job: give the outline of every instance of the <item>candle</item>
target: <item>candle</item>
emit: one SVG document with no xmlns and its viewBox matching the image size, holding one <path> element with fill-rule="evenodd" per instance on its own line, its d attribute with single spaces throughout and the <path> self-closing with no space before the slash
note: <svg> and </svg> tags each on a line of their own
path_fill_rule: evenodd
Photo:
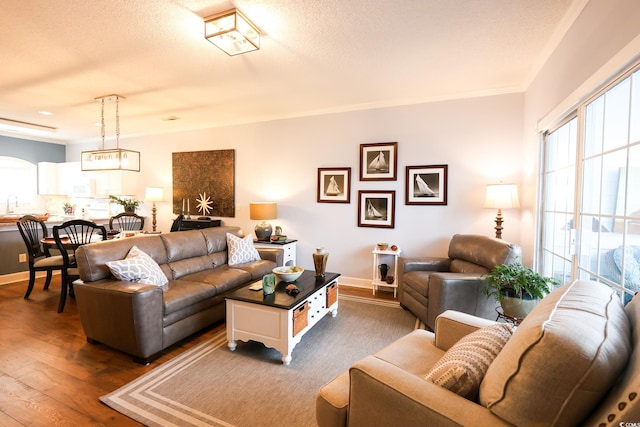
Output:
<svg viewBox="0 0 640 427">
<path fill-rule="evenodd" d="M 190 201 L 191 200 L 187 199 L 187 213 L 190 213 L 190 204 L 189 206 Z"/>
<path fill-rule="evenodd" d="M 182 209 L 181 213 L 184 213 L 185 207 L 185 202 L 183 197 L 182 202 Z"/>
</svg>

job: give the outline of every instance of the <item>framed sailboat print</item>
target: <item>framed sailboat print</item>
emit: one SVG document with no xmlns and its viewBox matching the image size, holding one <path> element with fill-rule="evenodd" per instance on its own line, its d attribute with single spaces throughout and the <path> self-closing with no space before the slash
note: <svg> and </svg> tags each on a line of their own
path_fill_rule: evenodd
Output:
<svg viewBox="0 0 640 427">
<path fill-rule="evenodd" d="M 350 167 L 344 168 L 318 168 L 318 173 L 317 202 L 330 203 L 350 203 L 351 171 Z"/>
<path fill-rule="evenodd" d="M 406 191 L 405 200 L 406 205 L 447 205 L 447 165 L 431 165 L 429 166 L 406 166 L 406 182 L 405 187 Z"/>
<path fill-rule="evenodd" d="M 360 181 L 395 181 L 397 178 L 397 142 L 391 142 L 387 143 L 360 144 Z"/>
<path fill-rule="evenodd" d="M 395 191 L 358 191 L 358 227 L 394 228 L 395 220 Z"/>
</svg>

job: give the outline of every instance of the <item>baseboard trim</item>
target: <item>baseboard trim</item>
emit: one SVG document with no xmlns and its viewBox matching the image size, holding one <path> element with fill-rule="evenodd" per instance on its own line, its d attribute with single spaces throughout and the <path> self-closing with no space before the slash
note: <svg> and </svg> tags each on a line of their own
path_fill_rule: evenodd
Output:
<svg viewBox="0 0 640 427">
<path fill-rule="evenodd" d="M 21 281 L 29 280 L 29 271 L 24 271 L 22 272 L 13 273 L 2 275 L 0 275 L 0 286 L 10 284 Z M 46 277 L 46 272 L 36 272 L 36 278 L 41 278 Z M 58 272 L 52 274 L 55 276 L 61 274 Z"/>
</svg>

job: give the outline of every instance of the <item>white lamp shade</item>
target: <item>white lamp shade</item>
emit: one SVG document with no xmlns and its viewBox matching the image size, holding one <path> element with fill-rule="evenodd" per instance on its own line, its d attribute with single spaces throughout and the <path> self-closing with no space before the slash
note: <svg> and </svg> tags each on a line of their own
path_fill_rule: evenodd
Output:
<svg viewBox="0 0 640 427">
<path fill-rule="evenodd" d="M 163 188 L 157 187 L 147 187 L 146 190 L 145 197 L 145 201 L 156 202 L 160 202 L 164 201 L 164 193 Z"/>
<path fill-rule="evenodd" d="M 513 184 L 494 184 L 486 186 L 486 194 L 484 206 L 486 208 L 497 208 L 499 209 L 520 208 L 517 185 Z"/>
</svg>

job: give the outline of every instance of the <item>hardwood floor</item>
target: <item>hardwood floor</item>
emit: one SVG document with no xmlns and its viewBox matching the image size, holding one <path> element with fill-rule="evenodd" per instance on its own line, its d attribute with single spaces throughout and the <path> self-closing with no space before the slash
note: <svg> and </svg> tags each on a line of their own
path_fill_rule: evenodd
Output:
<svg viewBox="0 0 640 427">
<path fill-rule="evenodd" d="M 26 281 L 0 286 L 0 426 L 139 426 L 140 424 L 102 404 L 97 398 L 116 389 L 205 340 L 224 326 L 222 322 L 196 334 L 169 348 L 151 364 L 143 366 L 133 362 L 132 357 L 100 344 L 94 345 L 87 343 L 80 322 L 75 300 L 68 299 L 63 313 L 56 313 L 60 291 L 60 276 L 54 276 L 49 291 L 43 291 L 44 280 L 37 281 L 29 300 L 23 299 L 27 285 Z M 341 286 L 339 292 L 351 295 L 372 297 L 371 290 Z M 378 292 L 376 298 L 393 299 L 393 295 L 386 292 Z"/>
</svg>

